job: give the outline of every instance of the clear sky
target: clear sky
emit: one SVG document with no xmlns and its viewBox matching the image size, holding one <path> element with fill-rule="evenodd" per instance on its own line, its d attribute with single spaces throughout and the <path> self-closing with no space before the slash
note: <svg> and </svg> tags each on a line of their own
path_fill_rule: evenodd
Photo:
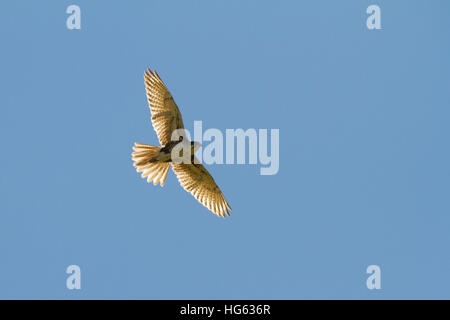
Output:
<svg viewBox="0 0 450 320">
<path fill-rule="evenodd" d="M 0 124 L 1 165 L 0 182 L 0 298 L 231 299 L 335 299 L 450 298 L 450 145 L 450 1 L 418 1 L 248 1 L 7 1 L 0 4 L 1 67 Z M 133 168 L 130 153 L 134 142 L 157 144 L 145 95 L 143 72 L 149 66 L 157 70 L 170 89 L 182 113 L 186 129 L 193 130 L 194 120 L 203 120 L 203 128 L 269 128 L 280 129 L 280 167 L 277 175 L 262 176 L 259 165 L 206 165 L 233 207 L 232 218 L 218 219 L 181 188 L 171 170 L 163 189 L 146 183 Z M 81 269 L 81 290 L 66 289 L 66 267 L 77 264 Z M 81 7 L 81 30 L 68 30 L 66 8 L 73 3 Z M 368 30 L 366 8 L 373 3 L 381 7 L 381 30 Z M 381 290 L 368 290 L 366 269 L 370 264 L 381 267 Z"/>
</svg>

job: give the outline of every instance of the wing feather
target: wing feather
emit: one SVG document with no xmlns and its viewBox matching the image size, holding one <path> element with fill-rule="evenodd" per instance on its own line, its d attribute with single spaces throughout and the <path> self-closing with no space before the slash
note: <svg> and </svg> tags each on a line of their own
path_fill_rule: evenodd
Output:
<svg viewBox="0 0 450 320">
<path fill-rule="evenodd" d="M 164 146 L 171 141 L 171 137 L 174 130 L 179 129 L 184 129 L 184 126 L 181 114 L 171 94 L 157 73 L 148 69 L 144 76 L 148 102 L 151 111 L 151 115 L 152 124 L 157 134 L 160 144 Z"/>
<path fill-rule="evenodd" d="M 182 163 L 178 164 L 172 163 L 172 167 L 181 185 L 186 191 L 191 193 L 199 202 L 215 214 L 219 216 L 225 217 L 225 215 L 229 216 L 231 209 L 221 191 L 212 177 L 202 164 L 193 163 L 191 164 L 186 164 Z"/>
</svg>

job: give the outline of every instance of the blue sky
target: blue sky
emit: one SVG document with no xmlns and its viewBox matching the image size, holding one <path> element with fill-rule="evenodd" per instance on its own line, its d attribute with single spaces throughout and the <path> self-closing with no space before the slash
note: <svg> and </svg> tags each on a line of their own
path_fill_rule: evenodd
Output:
<svg viewBox="0 0 450 320">
<path fill-rule="evenodd" d="M 0 298 L 63 299 L 387 299 L 402 298 L 449 299 L 450 189 L 449 108 L 450 4 L 446 1 L 244 1 L 101 1 L 3 1 L 0 7 L 0 34 L 2 41 L 0 83 L 0 141 L 2 149 L 0 183 Z M 186 128 L 192 131 L 194 120 L 203 120 L 203 128 L 275 128 L 280 130 L 280 169 L 277 175 L 261 176 L 257 165 L 215 165 L 207 166 L 233 207 L 232 218 L 218 219 L 181 188 L 171 171 L 163 189 L 146 183 L 133 169 L 130 152 L 134 142 L 157 144 L 145 96 L 143 73 L 147 66 L 157 69 L 179 105 Z M 82 290 L 67 290 L 65 269 L 72 264 L 80 265 Z M 66 8 L 73 3 L 81 6 L 81 30 L 66 29 Z M 366 8 L 371 4 L 380 5 L 382 30 L 366 29 Z M 366 267 L 373 264 L 381 266 L 381 290 L 366 289 Z"/>
</svg>

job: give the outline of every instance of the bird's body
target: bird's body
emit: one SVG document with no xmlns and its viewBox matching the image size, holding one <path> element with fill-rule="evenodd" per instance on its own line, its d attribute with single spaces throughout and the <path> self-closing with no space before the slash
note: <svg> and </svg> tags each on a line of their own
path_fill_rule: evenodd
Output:
<svg viewBox="0 0 450 320">
<path fill-rule="evenodd" d="M 152 116 L 152 123 L 162 147 L 160 147 L 137 143 L 133 148 L 132 158 L 137 171 L 142 173 L 142 177 L 147 179 L 148 182 L 153 181 L 154 185 L 160 183 L 163 187 L 169 170 L 171 166 L 183 188 L 194 196 L 197 200 L 214 213 L 219 216 L 229 215 L 230 207 L 224 196 L 212 177 L 200 162 L 195 158 L 194 154 L 200 144 L 194 142 L 188 142 L 181 136 L 176 140 L 172 140 L 173 133 L 177 130 L 184 130 L 181 114 L 174 100 L 169 91 L 157 73 L 148 69 L 145 73 L 145 82 L 148 100 Z M 183 152 L 187 151 L 191 153 L 187 156 L 189 161 L 179 161 L 179 157 L 183 157 Z M 181 144 L 189 143 L 186 148 L 177 148 L 182 146 Z M 174 153 L 174 148 L 180 149 L 180 151 Z M 177 159 L 174 159 L 173 153 L 177 155 Z"/>
</svg>

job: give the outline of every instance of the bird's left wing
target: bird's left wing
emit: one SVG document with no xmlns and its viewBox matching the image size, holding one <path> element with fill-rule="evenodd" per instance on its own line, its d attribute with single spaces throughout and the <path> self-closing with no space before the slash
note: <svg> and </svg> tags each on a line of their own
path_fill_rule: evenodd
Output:
<svg viewBox="0 0 450 320">
<path fill-rule="evenodd" d="M 231 209 L 224 196 L 212 177 L 202 164 L 199 164 L 195 163 L 186 164 L 182 163 L 178 164 L 172 163 L 173 170 L 175 173 L 182 187 L 189 192 L 202 204 L 215 214 L 219 216 L 225 217 L 225 214 L 229 216 L 229 212 Z"/>
<path fill-rule="evenodd" d="M 184 129 L 184 127 L 181 114 L 171 94 L 157 73 L 148 69 L 145 73 L 144 77 L 145 79 L 145 84 L 149 106 L 151 111 L 151 116 L 152 124 L 156 132 L 161 145 L 164 146 L 170 142 L 173 131 L 177 129 Z"/>
</svg>

